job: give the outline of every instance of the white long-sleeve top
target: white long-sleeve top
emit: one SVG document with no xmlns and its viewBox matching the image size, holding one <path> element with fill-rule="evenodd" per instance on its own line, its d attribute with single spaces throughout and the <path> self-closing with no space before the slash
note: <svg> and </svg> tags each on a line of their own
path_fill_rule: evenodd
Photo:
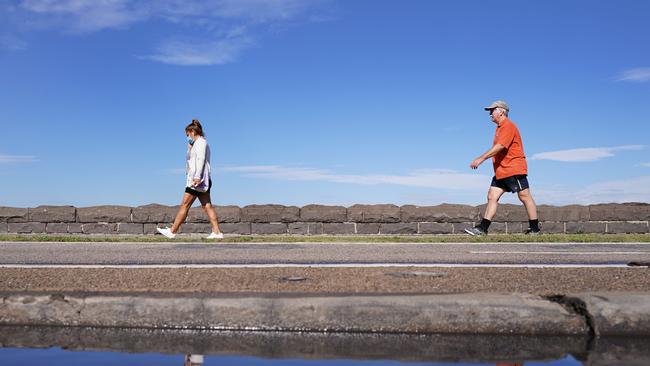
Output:
<svg viewBox="0 0 650 366">
<path fill-rule="evenodd" d="M 198 137 L 192 146 L 188 148 L 186 160 L 187 161 L 186 170 L 187 175 L 186 182 L 186 187 L 193 187 L 193 179 L 201 179 L 205 177 L 210 178 L 211 171 L 210 162 L 210 149 L 206 139 L 202 137 Z"/>
</svg>

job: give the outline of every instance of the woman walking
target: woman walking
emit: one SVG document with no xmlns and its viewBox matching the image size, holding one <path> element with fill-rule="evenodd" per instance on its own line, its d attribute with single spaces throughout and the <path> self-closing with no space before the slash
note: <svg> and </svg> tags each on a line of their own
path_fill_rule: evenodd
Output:
<svg viewBox="0 0 650 366">
<path fill-rule="evenodd" d="M 185 128 L 185 133 L 187 137 L 188 145 L 186 172 L 187 172 L 186 187 L 180 207 L 173 224 L 171 228 L 157 228 L 158 232 L 170 239 L 174 238 L 187 216 L 190 209 L 196 198 L 200 200 L 201 205 L 208 217 L 212 226 L 212 232 L 206 239 L 220 239 L 224 237 L 220 230 L 216 212 L 211 204 L 210 191 L 212 184 L 210 177 L 211 170 L 210 165 L 210 150 L 201 125 L 199 121 L 195 119 Z"/>
</svg>

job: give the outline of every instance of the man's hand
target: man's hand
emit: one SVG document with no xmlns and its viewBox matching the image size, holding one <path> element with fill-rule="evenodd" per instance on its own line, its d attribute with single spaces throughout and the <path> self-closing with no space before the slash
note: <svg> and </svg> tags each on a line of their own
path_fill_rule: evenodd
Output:
<svg viewBox="0 0 650 366">
<path fill-rule="evenodd" d="M 485 159 L 480 158 L 476 158 L 471 162 L 470 167 L 472 169 L 477 169 L 479 166 L 484 160 Z"/>
<path fill-rule="evenodd" d="M 201 179 L 193 179 L 193 186 L 196 187 L 199 185 L 200 185 L 203 180 Z"/>
<path fill-rule="evenodd" d="M 505 149 L 504 145 L 498 144 L 494 144 L 491 149 L 486 152 L 486 153 L 475 159 L 471 162 L 470 167 L 472 169 L 477 169 L 479 166 L 481 164 L 486 160 L 494 156 Z"/>
</svg>

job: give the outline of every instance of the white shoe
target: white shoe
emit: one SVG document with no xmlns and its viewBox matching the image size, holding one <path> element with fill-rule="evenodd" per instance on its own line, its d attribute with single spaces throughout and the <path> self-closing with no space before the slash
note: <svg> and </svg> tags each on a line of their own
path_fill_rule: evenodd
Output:
<svg viewBox="0 0 650 366">
<path fill-rule="evenodd" d="M 222 239 L 224 238 L 224 234 L 220 232 L 221 233 L 216 233 L 212 232 L 206 239 Z"/>
<path fill-rule="evenodd" d="M 174 239 L 176 235 L 175 233 L 172 233 L 170 228 L 166 227 L 167 228 L 156 228 L 159 233 L 170 239 Z"/>
</svg>

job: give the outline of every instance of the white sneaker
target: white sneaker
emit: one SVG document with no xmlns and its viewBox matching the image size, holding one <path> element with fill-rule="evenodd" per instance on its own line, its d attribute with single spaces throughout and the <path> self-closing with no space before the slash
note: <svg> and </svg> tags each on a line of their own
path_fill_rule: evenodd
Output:
<svg viewBox="0 0 650 366">
<path fill-rule="evenodd" d="M 176 235 L 175 233 L 172 233 L 170 228 L 166 227 L 167 228 L 156 228 L 159 233 L 170 239 L 174 239 Z"/>
<path fill-rule="evenodd" d="M 206 239 L 222 239 L 224 238 L 224 234 L 220 232 L 221 233 L 216 233 L 212 232 Z"/>
</svg>

